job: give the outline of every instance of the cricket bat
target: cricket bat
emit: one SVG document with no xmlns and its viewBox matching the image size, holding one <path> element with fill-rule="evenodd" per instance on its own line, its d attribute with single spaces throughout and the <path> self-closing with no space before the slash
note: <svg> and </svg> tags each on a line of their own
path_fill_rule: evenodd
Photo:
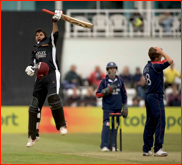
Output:
<svg viewBox="0 0 182 165">
<path fill-rule="evenodd" d="M 72 17 L 68 16 L 64 14 L 62 14 L 61 19 L 75 25 L 80 26 L 86 28 L 92 28 L 93 26 L 93 24 L 79 20 Z M 54 12 L 50 11 L 46 9 L 42 9 L 42 11 L 48 13 L 52 15 L 54 15 Z"/>
</svg>

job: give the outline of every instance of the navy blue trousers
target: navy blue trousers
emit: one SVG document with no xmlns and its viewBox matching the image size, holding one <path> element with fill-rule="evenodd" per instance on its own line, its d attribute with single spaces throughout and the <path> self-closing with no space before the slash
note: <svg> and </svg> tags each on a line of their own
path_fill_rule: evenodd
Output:
<svg viewBox="0 0 182 165">
<path fill-rule="evenodd" d="M 103 111 L 103 126 L 101 136 L 101 143 L 100 147 L 102 148 L 105 147 L 109 148 L 110 147 L 109 145 L 110 135 L 109 131 L 110 133 L 109 125 L 110 127 L 109 118 L 109 113 L 121 113 L 121 110 L 112 110 L 106 109 L 104 110 Z M 112 146 L 115 147 L 115 139 L 114 124 L 114 119 L 112 119 L 112 129 L 113 127 L 112 132 Z M 117 116 L 117 130 L 118 128 L 119 119 Z"/>
<path fill-rule="evenodd" d="M 165 123 L 165 112 L 163 100 L 163 94 L 149 93 L 151 94 L 146 94 L 145 99 L 146 113 L 147 117 L 144 132 L 143 137 L 144 143 L 143 148 L 143 152 L 148 152 L 153 147 L 154 137 L 153 137 L 155 133 L 155 141 L 154 148 L 154 152 L 156 152 L 162 147 L 164 139 Z"/>
</svg>

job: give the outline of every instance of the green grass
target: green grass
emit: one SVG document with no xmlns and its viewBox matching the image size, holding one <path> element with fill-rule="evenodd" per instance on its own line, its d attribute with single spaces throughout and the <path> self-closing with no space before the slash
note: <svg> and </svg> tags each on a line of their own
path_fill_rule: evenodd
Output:
<svg viewBox="0 0 182 165">
<path fill-rule="evenodd" d="M 123 134 L 123 152 L 100 152 L 100 141 L 101 139 L 100 134 L 67 134 L 66 136 L 62 136 L 59 134 L 41 134 L 41 138 L 33 147 L 29 148 L 26 147 L 27 139 L 27 135 L 23 134 L 1 134 L 1 163 L 4 164 L 181 164 L 181 134 L 166 134 L 164 142 L 164 148 L 168 153 L 168 157 L 153 157 L 155 156 L 147 157 L 142 157 L 142 147 L 143 145 L 142 134 Z"/>
</svg>

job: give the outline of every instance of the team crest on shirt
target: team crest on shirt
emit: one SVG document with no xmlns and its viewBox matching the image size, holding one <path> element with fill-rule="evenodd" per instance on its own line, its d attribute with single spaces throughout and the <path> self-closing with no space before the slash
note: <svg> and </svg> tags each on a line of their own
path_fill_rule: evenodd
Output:
<svg viewBox="0 0 182 165">
<path fill-rule="evenodd" d="M 35 55 L 37 59 L 41 58 L 45 58 L 46 56 L 46 51 L 38 51 L 38 53 L 37 51 Z"/>
<path fill-rule="evenodd" d="M 106 124 L 106 126 L 109 126 L 110 125 L 108 121 Z"/>
</svg>

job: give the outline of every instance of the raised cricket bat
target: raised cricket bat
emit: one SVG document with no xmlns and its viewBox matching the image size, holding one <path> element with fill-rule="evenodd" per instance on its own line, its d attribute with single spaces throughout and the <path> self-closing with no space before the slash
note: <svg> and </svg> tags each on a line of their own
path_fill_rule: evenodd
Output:
<svg viewBox="0 0 182 165">
<path fill-rule="evenodd" d="M 62 14 L 61 19 L 75 25 L 80 26 L 86 28 L 92 28 L 93 26 L 93 24 L 79 20 L 69 16 Z M 42 11 L 48 13 L 52 15 L 54 15 L 54 12 L 50 11 L 46 9 L 42 9 Z"/>
</svg>

